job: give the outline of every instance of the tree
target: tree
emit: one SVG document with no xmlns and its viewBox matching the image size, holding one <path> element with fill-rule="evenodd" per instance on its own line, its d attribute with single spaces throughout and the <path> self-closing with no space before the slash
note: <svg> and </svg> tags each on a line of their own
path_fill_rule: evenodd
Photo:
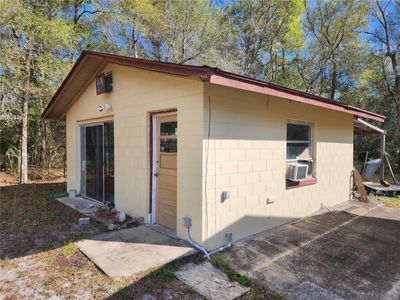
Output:
<svg viewBox="0 0 400 300">
<path fill-rule="evenodd" d="M 352 72 L 346 74 L 344 67 L 349 67 L 348 63 L 357 65 L 357 53 L 361 52 L 360 33 L 359 31 L 366 26 L 366 18 L 368 11 L 368 6 L 366 2 L 355 0 L 349 0 L 328 1 L 318 0 L 307 5 L 304 23 L 308 41 L 307 53 L 303 53 L 303 61 L 303 65 L 299 66 L 300 73 L 306 86 L 308 91 L 320 94 L 325 94 L 332 100 L 336 99 L 337 94 L 340 89 L 341 76 L 344 82 L 350 82 L 346 75 L 356 75 Z M 308 68 L 304 60 L 308 60 Z M 349 62 L 349 58 L 353 58 Z"/>
<path fill-rule="evenodd" d="M 304 7 L 302 2 L 298 0 L 284 1 L 277 0 L 271 1 L 260 1 L 241 0 L 229 5 L 226 11 L 227 18 L 234 34 L 233 47 L 238 66 L 242 73 L 251 76 L 272 81 L 279 81 L 280 72 L 284 80 L 285 76 L 285 66 L 287 62 L 287 52 L 301 48 L 303 44 L 303 36 L 300 25 L 301 17 Z"/>
<path fill-rule="evenodd" d="M 6 0 L 1 7 L 1 15 L 9 21 L 1 26 L 2 41 L 0 63 L 1 61 L 2 83 L 7 88 L 4 96 L 8 102 L 16 102 L 20 109 L 20 147 L 21 151 L 20 170 L 20 181 L 25 184 L 28 180 L 28 134 L 29 110 L 32 103 L 39 102 L 49 99 L 52 89 L 47 88 L 54 85 L 54 80 L 64 76 L 66 64 L 62 54 L 66 46 L 71 43 L 70 27 L 58 17 L 59 7 L 48 4 L 41 4 L 35 1 L 25 1 L 19 0 L 10 2 Z M 45 99 L 40 97 L 45 95 Z"/>
<path fill-rule="evenodd" d="M 95 30 L 96 26 L 92 24 L 92 19 L 87 16 L 92 16 L 103 12 L 95 1 L 89 0 L 66 0 L 61 3 L 60 12 L 60 16 L 66 24 L 70 25 L 71 33 L 73 36 L 68 46 L 72 63 L 74 63 L 76 58 L 82 51 L 95 42 L 96 37 Z"/>
<path fill-rule="evenodd" d="M 141 25 L 141 34 L 143 38 L 143 48 L 147 49 L 149 58 L 153 59 L 178 63 L 194 63 L 204 61 L 214 47 L 214 46 L 221 38 L 223 31 L 217 26 L 218 18 L 217 8 L 213 6 L 211 2 L 207 0 L 184 1 L 165 0 L 161 1 L 153 1 L 152 10 L 148 9 L 147 15 L 142 13 L 139 17 Z"/>
<path fill-rule="evenodd" d="M 371 4 L 370 16 L 371 26 L 365 33 L 368 38 L 370 55 L 374 62 L 373 66 L 369 74 L 369 81 L 366 85 L 373 83 L 375 88 L 369 95 L 372 95 L 369 104 L 373 109 L 387 116 L 385 127 L 387 131 L 387 140 L 388 150 L 393 156 L 397 156 L 397 163 L 400 167 L 400 41 L 400 1 L 389 2 L 376 1 Z"/>
</svg>

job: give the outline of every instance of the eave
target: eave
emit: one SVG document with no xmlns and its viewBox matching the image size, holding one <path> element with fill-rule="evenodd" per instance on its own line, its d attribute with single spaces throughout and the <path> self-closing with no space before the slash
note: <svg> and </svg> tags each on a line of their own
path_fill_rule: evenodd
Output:
<svg viewBox="0 0 400 300">
<path fill-rule="evenodd" d="M 273 96 L 286 100 L 293 101 L 331 110 L 337 111 L 354 115 L 354 116 L 366 118 L 381 122 L 385 121 L 385 116 L 349 105 L 314 95 L 267 82 L 227 72 L 206 66 L 194 66 L 160 62 L 133 58 L 89 51 L 84 51 L 71 70 L 61 85 L 44 111 L 42 117 L 46 119 L 63 119 L 67 110 L 93 80 L 106 64 L 110 63 L 133 67 L 146 70 L 179 76 L 198 78 L 203 81 L 218 85 Z"/>
</svg>

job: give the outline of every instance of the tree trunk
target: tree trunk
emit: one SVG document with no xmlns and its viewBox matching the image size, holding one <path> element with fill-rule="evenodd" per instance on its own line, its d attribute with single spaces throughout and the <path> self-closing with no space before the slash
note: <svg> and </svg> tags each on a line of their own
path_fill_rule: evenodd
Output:
<svg viewBox="0 0 400 300">
<path fill-rule="evenodd" d="M 29 86 L 31 69 L 32 49 L 28 47 L 28 52 L 26 56 L 25 67 L 25 75 L 24 94 L 23 98 L 22 121 L 21 144 L 21 160 L 20 183 L 24 184 L 28 182 L 28 155 L 27 150 L 28 128 L 28 122 L 29 100 Z"/>
<path fill-rule="evenodd" d="M 76 30 L 78 21 L 79 5 L 81 3 L 75 2 L 73 4 L 74 15 L 73 13 L 73 33 L 76 34 Z M 71 61 L 73 65 L 75 62 L 75 44 L 71 44 L 70 54 L 71 56 Z"/>
<path fill-rule="evenodd" d="M 134 58 L 138 58 L 137 47 L 137 39 L 136 34 L 135 21 L 133 21 L 132 26 L 132 44 L 133 56 Z"/>
<path fill-rule="evenodd" d="M 336 86 L 337 76 L 337 68 L 336 63 L 333 57 L 332 61 L 333 65 L 332 74 L 331 84 L 330 99 L 333 100 L 335 99 Z"/>
</svg>

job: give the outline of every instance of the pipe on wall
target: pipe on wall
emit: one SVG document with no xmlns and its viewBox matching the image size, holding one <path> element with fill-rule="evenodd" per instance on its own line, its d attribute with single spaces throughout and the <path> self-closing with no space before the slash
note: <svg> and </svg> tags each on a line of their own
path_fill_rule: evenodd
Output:
<svg viewBox="0 0 400 300">
<path fill-rule="evenodd" d="M 197 249 L 201 251 L 208 260 L 211 260 L 211 255 L 225 250 L 231 247 L 232 245 L 230 239 L 226 245 L 222 246 L 211 251 L 209 251 L 205 248 L 193 240 L 190 234 L 190 228 L 192 224 L 192 221 L 190 217 L 184 217 L 184 225 L 186 229 L 186 237 L 190 244 L 196 248 Z"/>
</svg>

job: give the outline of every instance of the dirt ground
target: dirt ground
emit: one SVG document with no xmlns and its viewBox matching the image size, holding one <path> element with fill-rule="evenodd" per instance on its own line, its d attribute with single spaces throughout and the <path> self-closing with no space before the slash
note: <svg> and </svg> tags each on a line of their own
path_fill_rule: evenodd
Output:
<svg viewBox="0 0 400 300">
<path fill-rule="evenodd" d="M 35 180 L 30 180 L 30 183 L 60 183 L 65 181 L 64 170 L 56 168 L 57 169 L 37 169 L 29 171 L 29 178 Z M 19 180 L 17 175 L 15 175 L 0 171 L 0 187 L 18 184 Z"/>
<path fill-rule="evenodd" d="M 6 176 L 1 172 L 0 177 L 0 299 L 145 299 L 149 300 L 158 299 L 205 299 L 192 288 L 182 283 L 173 275 L 187 260 L 197 264 L 205 259 L 199 255 L 165 266 L 143 277 L 130 277 L 119 280 L 115 280 L 107 276 L 79 251 L 73 242 L 107 230 L 103 225 L 92 220 L 89 226 L 78 226 L 78 219 L 83 215 L 50 197 L 48 195 L 62 193 L 64 189 L 64 179 L 61 175 L 23 185 L 18 185 L 12 176 Z M 243 300 L 254 299 L 275 299 L 280 297 L 247 278 L 225 270 L 216 264 L 233 280 L 251 287 L 250 292 L 239 298 Z"/>
<path fill-rule="evenodd" d="M 93 221 L 90 225 L 82 227 L 78 226 L 79 213 L 51 198 L 47 198 L 47 194 L 61 193 L 63 189 L 63 183 L 35 183 L 24 185 L 9 185 L 0 187 L 0 219 L 1 239 L 0 248 L 1 252 L 0 273 L 0 299 L 47 299 L 51 297 L 55 299 L 138 299 L 155 297 L 159 299 L 202 299 L 194 290 L 180 282 L 174 277 L 173 272 L 179 265 L 167 266 L 143 278 L 126 278 L 122 280 L 113 280 L 100 271 L 92 262 L 77 249 L 73 242 L 79 239 L 107 230 L 102 225 Z"/>
</svg>

